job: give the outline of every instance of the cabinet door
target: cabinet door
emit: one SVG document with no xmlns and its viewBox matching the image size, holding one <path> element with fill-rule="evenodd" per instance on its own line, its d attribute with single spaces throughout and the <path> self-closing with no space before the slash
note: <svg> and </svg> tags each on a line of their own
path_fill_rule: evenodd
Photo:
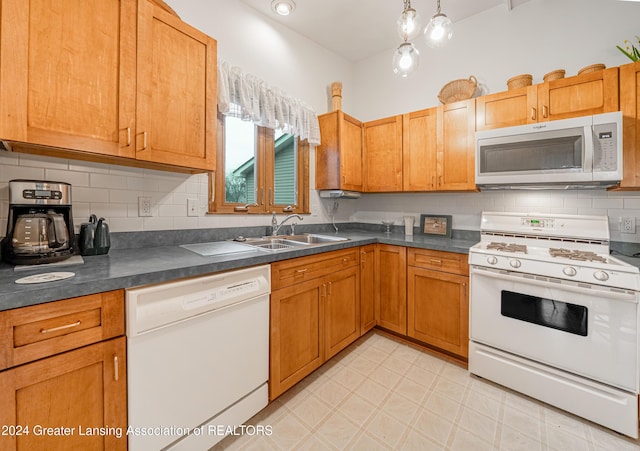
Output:
<svg viewBox="0 0 640 451">
<path fill-rule="evenodd" d="M 353 342 L 360 336 L 360 276 L 358 267 L 354 267 L 328 277 L 325 282 L 326 295 L 324 308 L 325 316 L 325 360 L 329 359 Z"/>
<path fill-rule="evenodd" d="M 395 192 L 402 191 L 403 186 L 402 179 L 402 115 L 387 118 L 369 122 L 363 123 L 364 137 L 363 164 L 364 170 L 364 192 Z"/>
<path fill-rule="evenodd" d="M 522 88 L 516 89 L 483 96 L 476 98 L 476 130 L 485 130 L 511 126 L 522 125 L 537 122 L 538 113 L 537 108 L 537 86 L 530 86 Z"/>
<path fill-rule="evenodd" d="M 438 118 L 438 112 L 442 112 L 442 108 L 432 108 L 403 115 L 403 191 L 431 191 L 436 189 L 436 165 Z"/>
<path fill-rule="evenodd" d="M 378 278 L 376 304 L 376 322 L 379 326 L 401 334 L 406 335 L 407 318 L 406 289 L 406 247 L 378 244 L 376 250 L 376 262 Z"/>
<path fill-rule="evenodd" d="M 93 450 L 127 450 L 126 426 L 126 339 L 122 337 L 108 341 L 95 344 L 14 368 L 0 373 L 0 424 L 29 427 L 29 433 L 16 436 L 0 435 L 0 448 L 4 450 L 68 450 L 72 449 Z M 38 433 L 35 427 L 68 428 L 66 436 Z"/>
<path fill-rule="evenodd" d="M 421 341 L 447 351 L 464 358 L 468 358 L 468 277 L 409 266 L 407 271 L 408 283 L 408 318 L 407 335 Z"/>
<path fill-rule="evenodd" d="M 459 190 L 475 190 L 475 98 L 442 106 L 442 122 L 438 139 L 438 151 L 437 155 L 438 165 L 438 177 L 437 186 L 438 190 L 452 191 Z"/>
<path fill-rule="evenodd" d="M 270 377 L 269 384 L 270 400 L 274 399 L 308 375 L 323 363 L 324 349 L 324 338 L 322 332 L 324 328 L 322 307 L 325 288 L 321 279 L 317 279 L 273 291 L 271 295 L 270 308 Z"/>
<path fill-rule="evenodd" d="M 538 85 L 538 101 L 539 121 L 547 121 L 617 111 L 619 106 L 618 95 L 618 69 L 617 67 L 578 76 L 560 79 Z"/>
<path fill-rule="evenodd" d="M 153 162 L 215 171 L 216 129 L 217 125 L 216 110 L 216 41 L 185 23 L 175 16 L 145 0 L 139 0 L 138 29 L 137 116 L 136 158 Z"/>
<path fill-rule="evenodd" d="M 623 113 L 623 179 L 620 185 L 621 188 L 628 188 L 635 189 L 640 188 L 640 62 L 629 64 L 620 67 L 620 108 Z"/>
<path fill-rule="evenodd" d="M 116 156 L 133 157 L 133 146 L 129 145 L 134 132 L 136 67 L 136 0 L 70 0 L 63 2 L 52 0 L 3 0 L 0 28 L 0 138 L 35 144 Z"/>
<path fill-rule="evenodd" d="M 360 301 L 361 335 L 363 335 L 374 327 L 376 323 L 375 316 L 375 300 L 378 293 L 376 287 L 377 273 L 375 253 L 375 245 L 361 246 L 360 263 Z"/>
<path fill-rule="evenodd" d="M 316 160 L 316 189 L 340 189 L 362 191 L 362 123 L 356 119 L 338 110 L 318 117 L 321 135 L 321 143 L 315 148 Z"/>
</svg>

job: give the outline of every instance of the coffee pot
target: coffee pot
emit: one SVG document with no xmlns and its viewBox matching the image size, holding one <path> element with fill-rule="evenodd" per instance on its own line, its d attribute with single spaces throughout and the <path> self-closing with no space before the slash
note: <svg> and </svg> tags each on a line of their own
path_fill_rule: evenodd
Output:
<svg viewBox="0 0 640 451">
<path fill-rule="evenodd" d="M 6 235 L 0 243 L 3 261 L 14 264 L 39 264 L 60 261 L 70 257 L 76 253 L 76 243 L 71 210 L 71 187 L 68 183 L 33 180 L 10 180 L 9 185 L 9 195 L 10 201 Z"/>
</svg>

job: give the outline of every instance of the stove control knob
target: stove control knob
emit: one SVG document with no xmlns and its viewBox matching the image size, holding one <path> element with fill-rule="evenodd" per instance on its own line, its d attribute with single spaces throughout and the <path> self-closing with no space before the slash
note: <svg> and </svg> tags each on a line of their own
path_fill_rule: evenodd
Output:
<svg viewBox="0 0 640 451">
<path fill-rule="evenodd" d="M 570 266 L 563 268 L 563 273 L 567 276 L 573 277 L 573 276 L 577 275 L 577 271 L 574 267 Z"/>
<path fill-rule="evenodd" d="M 518 259 L 513 259 L 509 261 L 510 266 L 513 268 L 520 268 L 521 266 L 521 261 Z"/>
<path fill-rule="evenodd" d="M 595 271 L 593 275 L 595 279 L 596 279 L 599 281 L 606 281 L 609 279 L 609 275 L 604 271 Z"/>
<path fill-rule="evenodd" d="M 493 265 L 497 264 L 498 260 L 496 256 L 488 256 L 486 260 L 488 264 Z"/>
</svg>

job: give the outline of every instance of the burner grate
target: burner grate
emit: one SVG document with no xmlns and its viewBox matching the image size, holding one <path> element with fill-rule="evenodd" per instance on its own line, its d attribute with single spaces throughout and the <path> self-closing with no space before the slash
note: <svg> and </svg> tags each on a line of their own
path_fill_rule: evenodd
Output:
<svg viewBox="0 0 640 451">
<path fill-rule="evenodd" d="M 496 250 L 506 252 L 518 253 L 522 253 L 527 254 L 527 247 L 526 245 L 511 243 L 508 244 L 503 242 L 492 242 L 487 245 L 487 250 Z"/>
<path fill-rule="evenodd" d="M 567 258 L 573 260 L 580 261 L 599 262 L 606 263 L 607 259 L 593 252 L 589 251 L 585 251 L 573 250 L 562 248 L 550 248 L 549 253 L 552 257 Z"/>
</svg>

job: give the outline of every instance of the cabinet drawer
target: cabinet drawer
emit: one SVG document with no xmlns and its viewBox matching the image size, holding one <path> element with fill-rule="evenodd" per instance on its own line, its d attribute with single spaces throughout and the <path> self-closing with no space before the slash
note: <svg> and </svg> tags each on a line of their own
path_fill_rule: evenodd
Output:
<svg viewBox="0 0 640 451">
<path fill-rule="evenodd" d="M 118 290 L 10 310 L 0 312 L 0 369 L 4 369 L 94 343 L 124 334 L 124 290 Z"/>
<path fill-rule="evenodd" d="M 296 258 L 272 264 L 271 271 L 272 277 L 271 281 L 273 290 L 330 274 L 359 264 L 359 248 L 355 247 L 351 249 L 336 251 L 305 257 Z"/>
<path fill-rule="evenodd" d="M 469 275 L 468 260 L 468 255 L 442 251 L 410 248 L 408 254 L 408 265 L 412 266 L 457 274 L 465 275 Z"/>
</svg>

